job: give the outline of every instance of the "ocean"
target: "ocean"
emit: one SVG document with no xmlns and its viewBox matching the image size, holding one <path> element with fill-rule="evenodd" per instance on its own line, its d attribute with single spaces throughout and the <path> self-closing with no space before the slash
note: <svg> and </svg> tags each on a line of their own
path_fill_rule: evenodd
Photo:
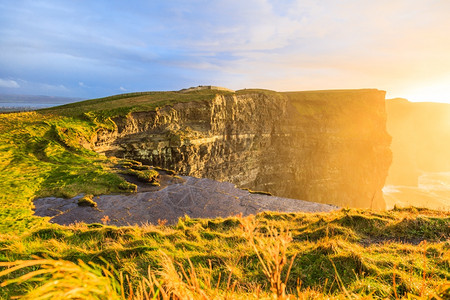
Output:
<svg viewBox="0 0 450 300">
<path fill-rule="evenodd" d="M 0 94 L 0 112 L 22 111 L 26 111 L 39 109 L 57 106 L 84 100 L 80 98 L 64 97 L 41 96 L 37 95 L 14 95 Z"/>
<path fill-rule="evenodd" d="M 428 172 L 423 174 L 419 177 L 418 186 L 398 186 L 388 185 L 383 188 L 384 197 L 387 205 L 387 209 L 392 209 L 396 205 L 400 207 L 407 207 L 409 206 L 424 207 L 444 211 L 450 211 L 450 172 L 440 172 L 434 173 Z"/>
</svg>

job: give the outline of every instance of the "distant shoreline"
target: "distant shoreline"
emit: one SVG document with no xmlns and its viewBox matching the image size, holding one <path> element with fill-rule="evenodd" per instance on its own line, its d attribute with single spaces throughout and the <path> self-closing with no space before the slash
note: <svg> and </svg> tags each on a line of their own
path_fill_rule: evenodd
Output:
<svg viewBox="0 0 450 300">
<path fill-rule="evenodd" d="M 32 111 L 45 108 L 53 107 L 75 102 L 82 101 L 82 98 L 66 97 L 57 97 L 38 95 L 22 95 L 0 94 L 0 113 L 6 113 L 17 112 Z"/>
<path fill-rule="evenodd" d="M 40 109 L 52 107 L 67 104 L 65 103 L 41 103 L 37 104 L 33 103 L 0 103 L 0 111 L 1 113 L 8 112 L 19 112 L 32 111 Z"/>
</svg>

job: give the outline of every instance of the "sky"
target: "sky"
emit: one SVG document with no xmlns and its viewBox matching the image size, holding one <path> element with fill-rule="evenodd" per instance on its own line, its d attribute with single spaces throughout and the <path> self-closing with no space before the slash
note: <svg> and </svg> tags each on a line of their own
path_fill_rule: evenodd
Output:
<svg viewBox="0 0 450 300">
<path fill-rule="evenodd" d="M 175 90 L 200 85 L 217 85 L 233 89 L 262 88 L 280 91 L 340 89 L 377 88 L 387 91 L 387 98 L 402 97 L 414 101 L 450 102 L 450 0 L 207 0 L 182 1 L 178 0 L 70 0 L 0 0 L 0 93 L 13 94 L 27 94 L 92 98 L 137 91 L 152 91 Z"/>
</svg>

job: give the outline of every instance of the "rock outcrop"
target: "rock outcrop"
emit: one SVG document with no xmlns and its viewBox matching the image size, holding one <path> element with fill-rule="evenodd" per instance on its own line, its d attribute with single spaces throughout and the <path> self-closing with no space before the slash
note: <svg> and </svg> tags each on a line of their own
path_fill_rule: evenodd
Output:
<svg viewBox="0 0 450 300">
<path fill-rule="evenodd" d="M 241 187 L 270 192 L 274 195 L 342 206 L 384 209 L 385 205 L 381 190 L 384 184 L 391 161 L 390 138 L 386 131 L 385 92 L 377 90 L 352 90 L 280 93 L 260 90 L 242 90 L 235 93 L 219 94 L 211 101 L 179 103 L 152 111 L 136 112 L 113 120 L 117 126 L 115 131 L 99 131 L 95 143 L 95 150 L 113 156 L 138 160 L 145 163 L 175 170 L 185 175 L 231 182 Z"/>
<path fill-rule="evenodd" d="M 82 195 L 69 199 L 65 199 L 53 197 L 34 199 L 35 215 L 51 217 L 50 222 L 65 225 L 73 224 L 78 222 L 93 223 L 101 223 L 103 217 L 108 216 L 110 220 L 107 224 L 119 226 L 151 224 L 158 224 L 158 220 L 166 220 L 170 224 L 175 224 L 178 219 L 187 215 L 192 218 L 213 218 L 234 216 L 241 214 L 245 216 L 265 211 L 294 212 L 328 212 L 339 209 L 338 207 L 329 205 L 252 193 L 236 188 L 233 184 L 226 182 L 219 182 L 209 179 L 201 179 L 190 177 L 184 177 L 181 183 L 170 184 L 163 189 L 157 191 L 143 192 L 126 195 L 104 195 L 93 198 L 98 208 L 82 206 L 77 204 Z"/>
</svg>

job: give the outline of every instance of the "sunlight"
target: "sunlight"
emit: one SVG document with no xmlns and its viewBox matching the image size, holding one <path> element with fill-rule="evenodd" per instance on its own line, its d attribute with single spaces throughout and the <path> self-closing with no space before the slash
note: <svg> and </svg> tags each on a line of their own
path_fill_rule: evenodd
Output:
<svg viewBox="0 0 450 300">
<path fill-rule="evenodd" d="M 415 102 L 435 102 L 450 103 L 450 74 L 446 76 L 435 81 L 423 84 L 419 84 L 415 86 L 410 86 L 407 90 L 403 91 L 402 96 L 410 101 Z"/>
</svg>

